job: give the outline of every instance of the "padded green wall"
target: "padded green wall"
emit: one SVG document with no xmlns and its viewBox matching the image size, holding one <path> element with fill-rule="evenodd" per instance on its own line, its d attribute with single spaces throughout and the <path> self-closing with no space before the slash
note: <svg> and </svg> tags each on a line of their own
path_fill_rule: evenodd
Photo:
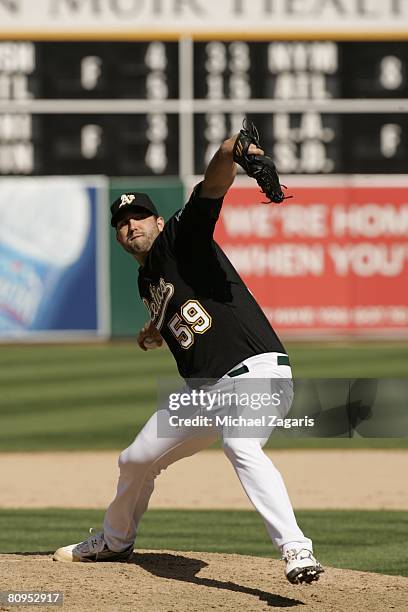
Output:
<svg viewBox="0 0 408 612">
<path fill-rule="evenodd" d="M 111 333 L 113 337 L 124 337 L 135 336 L 147 319 L 147 311 L 140 299 L 137 287 L 138 263 L 117 244 L 113 227 L 110 233 L 110 281 L 111 303 Z M 172 179 L 124 179 L 112 179 L 110 185 L 110 203 L 122 194 L 128 192 L 135 191 L 147 193 L 156 205 L 159 211 L 166 220 L 177 210 L 184 205 L 184 185 L 178 178 Z"/>
</svg>

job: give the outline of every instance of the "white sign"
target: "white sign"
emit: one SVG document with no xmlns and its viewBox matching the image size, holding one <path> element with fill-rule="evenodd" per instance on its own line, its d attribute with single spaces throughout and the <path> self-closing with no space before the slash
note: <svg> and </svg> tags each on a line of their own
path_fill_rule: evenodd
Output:
<svg viewBox="0 0 408 612">
<path fill-rule="evenodd" d="M 83 33 L 102 38 L 112 36 L 116 38 L 127 37 L 142 38 L 165 35 L 171 38 L 181 35 L 190 35 L 198 37 L 213 37 L 231 36 L 251 39 L 252 37 L 277 39 L 287 37 L 351 37 L 355 35 L 362 37 L 408 37 L 408 0 L 221 0 L 129 0 L 0 0 L 0 38 L 25 36 L 58 38 L 61 33 L 77 37 Z"/>
</svg>

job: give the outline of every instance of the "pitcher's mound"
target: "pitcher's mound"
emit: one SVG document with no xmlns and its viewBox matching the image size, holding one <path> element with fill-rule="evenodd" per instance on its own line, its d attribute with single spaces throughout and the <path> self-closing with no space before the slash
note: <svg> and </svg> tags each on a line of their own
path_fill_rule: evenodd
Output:
<svg viewBox="0 0 408 612">
<path fill-rule="evenodd" d="M 207 612 L 212 609 L 250 612 L 264 610 L 297 609 L 302 612 L 345 612 L 360 611 L 381 612 L 393 608 L 397 610 L 405 609 L 408 589 L 408 578 L 328 568 L 317 583 L 310 585 L 292 586 L 286 580 L 283 573 L 283 562 L 264 558 L 235 555 L 189 552 L 157 551 L 136 551 L 130 563 L 77 563 L 69 564 L 53 562 L 51 554 L 22 553 L 0 555 L 0 591 L 62 591 L 64 595 L 63 611 L 150 612 Z M 27 607 L 0 605 L 0 610 L 26 610 Z"/>
</svg>

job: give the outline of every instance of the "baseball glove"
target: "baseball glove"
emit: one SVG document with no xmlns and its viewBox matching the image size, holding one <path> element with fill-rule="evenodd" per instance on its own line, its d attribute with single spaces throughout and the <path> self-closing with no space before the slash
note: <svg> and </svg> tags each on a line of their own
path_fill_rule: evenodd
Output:
<svg viewBox="0 0 408 612">
<path fill-rule="evenodd" d="M 287 188 L 280 184 L 279 176 L 272 158 L 267 155 L 256 155 L 247 153 L 249 147 L 252 143 L 258 148 L 262 148 L 259 141 L 259 134 L 255 125 L 250 121 L 245 119 L 243 123 L 243 127 L 240 131 L 235 142 L 233 150 L 233 160 L 242 167 L 249 177 L 254 177 L 262 191 L 269 198 L 268 202 L 281 203 L 290 196 L 285 196 L 281 187 Z"/>
</svg>

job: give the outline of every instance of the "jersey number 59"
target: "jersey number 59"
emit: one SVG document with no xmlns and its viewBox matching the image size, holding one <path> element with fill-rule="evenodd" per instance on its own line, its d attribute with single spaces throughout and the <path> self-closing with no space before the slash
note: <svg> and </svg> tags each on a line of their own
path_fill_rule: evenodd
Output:
<svg viewBox="0 0 408 612">
<path fill-rule="evenodd" d="M 203 334 L 212 326 L 212 318 L 200 303 L 196 300 L 188 300 L 181 308 L 181 316 L 177 313 L 172 317 L 168 324 L 171 331 L 183 349 L 188 349 L 194 344 L 194 334 Z"/>
</svg>

